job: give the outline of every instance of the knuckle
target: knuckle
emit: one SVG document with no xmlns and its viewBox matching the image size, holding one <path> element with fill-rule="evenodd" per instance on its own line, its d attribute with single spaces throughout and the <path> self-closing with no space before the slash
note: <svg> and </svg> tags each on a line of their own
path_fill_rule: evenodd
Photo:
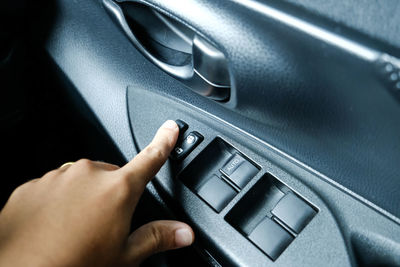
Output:
<svg viewBox="0 0 400 267">
<path fill-rule="evenodd" d="M 159 228 L 152 224 L 150 224 L 149 227 L 150 228 L 149 231 L 150 235 L 151 245 L 153 251 L 158 252 L 162 250 L 162 235 L 159 229 Z"/>
<path fill-rule="evenodd" d="M 160 160 L 166 158 L 166 154 L 162 148 L 156 146 L 150 145 L 145 149 L 145 153 L 150 159 L 155 160 Z"/>
<path fill-rule="evenodd" d="M 28 183 L 25 183 L 19 186 L 13 191 L 11 196 L 14 198 L 18 197 L 17 198 L 22 196 L 28 189 L 29 188 L 30 188 L 32 184 L 31 182 L 26 182 Z"/>
<path fill-rule="evenodd" d="M 82 159 L 78 160 L 75 164 L 84 165 L 92 165 L 92 161 L 88 159 Z"/>
<path fill-rule="evenodd" d="M 21 185 L 16 188 L 15 189 L 12 193 L 11 195 L 12 197 L 19 196 L 23 193 L 25 188 L 25 184 L 24 184 L 22 185 Z"/>
<path fill-rule="evenodd" d="M 59 169 L 55 169 L 55 170 L 50 171 L 45 174 L 41 179 L 47 179 L 57 177 L 60 173 Z"/>
<path fill-rule="evenodd" d="M 87 159 L 84 158 L 79 160 L 70 167 L 71 170 L 75 169 L 88 170 L 92 169 L 94 167 L 94 163 L 91 160 Z"/>
</svg>

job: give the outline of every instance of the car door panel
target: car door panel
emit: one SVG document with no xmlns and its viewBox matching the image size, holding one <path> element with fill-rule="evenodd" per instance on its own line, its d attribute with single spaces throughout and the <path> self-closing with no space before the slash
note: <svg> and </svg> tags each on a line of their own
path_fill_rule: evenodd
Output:
<svg viewBox="0 0 400 267">
<path fill-rule="evenodd" d="M 57 4 L 58 14 L 46 45 L 47 52 L 70 84 L 70 90 L 77 91 L 92 110 L 127 160 L 131 158 L 148 143 L 157 126 L 165 119 L 181 119 L 188 123 L 190 128 L 204 135 L 204 140 L 181 164 L 169 163 L 157 176 L 153 186 L 167 201 L 177 217 L 185 218 L 194 225 L 204 245 L 202 249 L 209 251 L 221 263 L 240 265 L 291 265 L 295 262 L 305 265 L 320 265 L 329 261 L 329 266 L 350 265 L 367 261 L 365 250 L 369 240 L 391 257 L 373 257 L 379 263 L 394 263 L 399 256 L 399 180 L 400 146 L 398 116 L 400 112 L 396 82 L 389 79 L 397 67 L 398 45 L 395 38 L 396 26 L 379 32 L 372 27 L 367 29 L 355 18 L 344 21 L 336 9 L 329 14 L 310 12 L 317 8 L 306 2 L 296 4 L 255 1 L 137 1 L 183 23 L 220 50 L 227 59 L 231 84 L 229 101 L 220 102 L 198 94 L 187 85 L 161 70 L 138 51 L 104 7 L 102 1 L 95 0 L 78 2 L 59 0 Z M 317 207 L 319 212 L 276 261 L 272 261 L 230 223 L 226 217 L 266 173 L 270 173 L 286 186 Z M 216 213 L 177 177 L 216 138 L 220 138 L 249 157 L 261 166 L 261 171 L 228 205 L 220 214 Z M 378 245 L 377 236 L 381 236 L 387 243 Z M 393 68 L 389 73 L 383 72 L 389 63 Z M 391 10 L 380 10 L 379 16 Z"/>
</svg>

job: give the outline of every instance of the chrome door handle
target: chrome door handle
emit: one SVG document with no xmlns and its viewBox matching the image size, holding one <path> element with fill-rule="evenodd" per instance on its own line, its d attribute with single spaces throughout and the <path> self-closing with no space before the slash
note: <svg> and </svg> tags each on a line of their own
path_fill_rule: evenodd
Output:
<svg viewBox="0 0 400 267">
<path fill-rule="evenodd" d="M 218 101 L 225 101 L 229 99 L 230 95 L 230 76 L 227 59 L 224 54 L 213 45 L 191 29 L 159 12 L 143 5 L 134 0 L 103 0 L 103 5 L 108 12 L 114 19 L 131 42 L 144 56 L 154 64 L 173 77 L 177 79 L 196 92 L 202 95 Z M 188 55 L 188 60 L 181 65 L 172 63 L 165 60 L 146 46 L 147 42 L 157 43 L 163 49 L 167 49 L 178 55 Z M 141 6 L 139 12 L 135 13 L 134 6 Z M 160 35 L 160 28 L 163 34 L 168 36 Z M 145 16 L 142 12 L 148 12 Z M 129 12 L 132 17 L 128 18 Z M 134 31 L 140 28 L 140 31 Z M 129 24 L 128 19 L 131 19 Z"/>
</svg>

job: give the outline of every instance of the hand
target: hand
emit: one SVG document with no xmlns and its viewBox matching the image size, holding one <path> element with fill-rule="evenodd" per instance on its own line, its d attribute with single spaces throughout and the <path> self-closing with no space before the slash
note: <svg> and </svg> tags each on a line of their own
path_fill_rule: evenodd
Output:
<svg viewBox="0 0 400 267">
<path fill-rule="evenodd" d="M 175 221 L 156 221 L 145 225 L 129 235 L 132 214 L 146 185 L 155 175 L 167 159 L 177 140 L 179 130 L 175 122 L 167 121 L 158 131 L 150 145 L 122 168 L 106 163 L 81 160 L 73 164 L 49 172 L 40 179 L 36 179 L 22 185 L 15 190 L 0 214 L 0 266 L 137 266 L 146 258 L 156 252 L 188 246 L 193 242 L 194 234 L 188 225 Z"/>
</svg>

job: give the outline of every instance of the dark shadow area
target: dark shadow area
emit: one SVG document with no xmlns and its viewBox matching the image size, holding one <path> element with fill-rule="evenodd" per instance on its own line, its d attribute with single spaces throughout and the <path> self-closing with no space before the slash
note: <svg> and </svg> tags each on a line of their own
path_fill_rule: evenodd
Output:
<svg viewBox="0 0 400 267">
<path fill-rule="evenodd" d="M 54 66 L 42 59 L 46 56 L 44 52 L 36 55 L 30 54 L 31 59 L 27 62 L 26 69 L 23 73 L 23 79 L 29 80 L 25 88 L 17 88 L 25 91 L 23 109 L 17 109 L 14 114 L 16 114 L 7 125 L 2 124 L 1 138 L 2 156 L 1 199 L 3 205 L 14 188 L 30 179 L 40 177 L 50 170 L 57 168 L 66 162 L 75 161 L 81 158 L 86 158 L 108 162 L 120 165 L 124 163 L 123 158 L 95 119 L 93 115 L 89 113 L 82 100 L 80 107 L 67 96 L 63 90 L 63 85 L 57 77 L 54 70 Z M 81 111 L 86 112 L 86 116 L 82 116 Z"/>
<path fill-rule="evenodd" d="M 58 13 L 53 1 L 47 1 L 40 4 L 40 9 L 35 4 L 22 1 L 15 2 L 7 1 L 2 4 L 2 10 L 6 15 L 1 18 L 1 36 L 5 39 L 12 52 L 4 63 L 0 67 L 0 85 L 2 96 L 0 100 L 0 139 L 2 155 L 1 167 L 2 173 L 0 182 L 1 190 L 1 205 L 3 206 L 11 193 L 17 186 L 31 179 L 41 177 L 47 172 L 60 166 L 66 162 L 85 158 L 104 161 L 120 165 L 124 162 L 122 157 L 95 118 L 82 99 L 70 97 L 66 90 L 69 86 L 67 82 L 58 76 L 56 67 L 49 59 L 43 48 L 45 38 L 51 28 L 53 17 Z M 6 54 L 7 46 L 1 46 L 3 54 Z"/>
<path fill-rule="evenodd" d="M 49 57 L 44 49 L 46 38 L 51 31 L 54 19 L 58 13 L 55 1 L 44 1 L 39 4 L 25 1 L 15 2 L 8 0 L 0 4 L 0 28 L 0 89 L 1 93 L 0 104 L 0 144 L 2 155 L 1 165 L 2 173 L 0 181 L 1 207 L 5 204 L 14 189 L 29 180 L 43 176 L 46 172 L 59 167 L 65 162 L 76 161 L 82 158 L 103 161 L 123 166 L 125 160 L 85 102 L 73 86 Z M 201 258 L 195 248 L 191 247 L 155 255 L 142 264 L 146 266 L 203 266 L 207 263 Z M 174 219 L 166 207 L 146 191 L 137 207 L 134 217 L 133 229 L 153 220 L 160 219 Z"/>
</svg>

